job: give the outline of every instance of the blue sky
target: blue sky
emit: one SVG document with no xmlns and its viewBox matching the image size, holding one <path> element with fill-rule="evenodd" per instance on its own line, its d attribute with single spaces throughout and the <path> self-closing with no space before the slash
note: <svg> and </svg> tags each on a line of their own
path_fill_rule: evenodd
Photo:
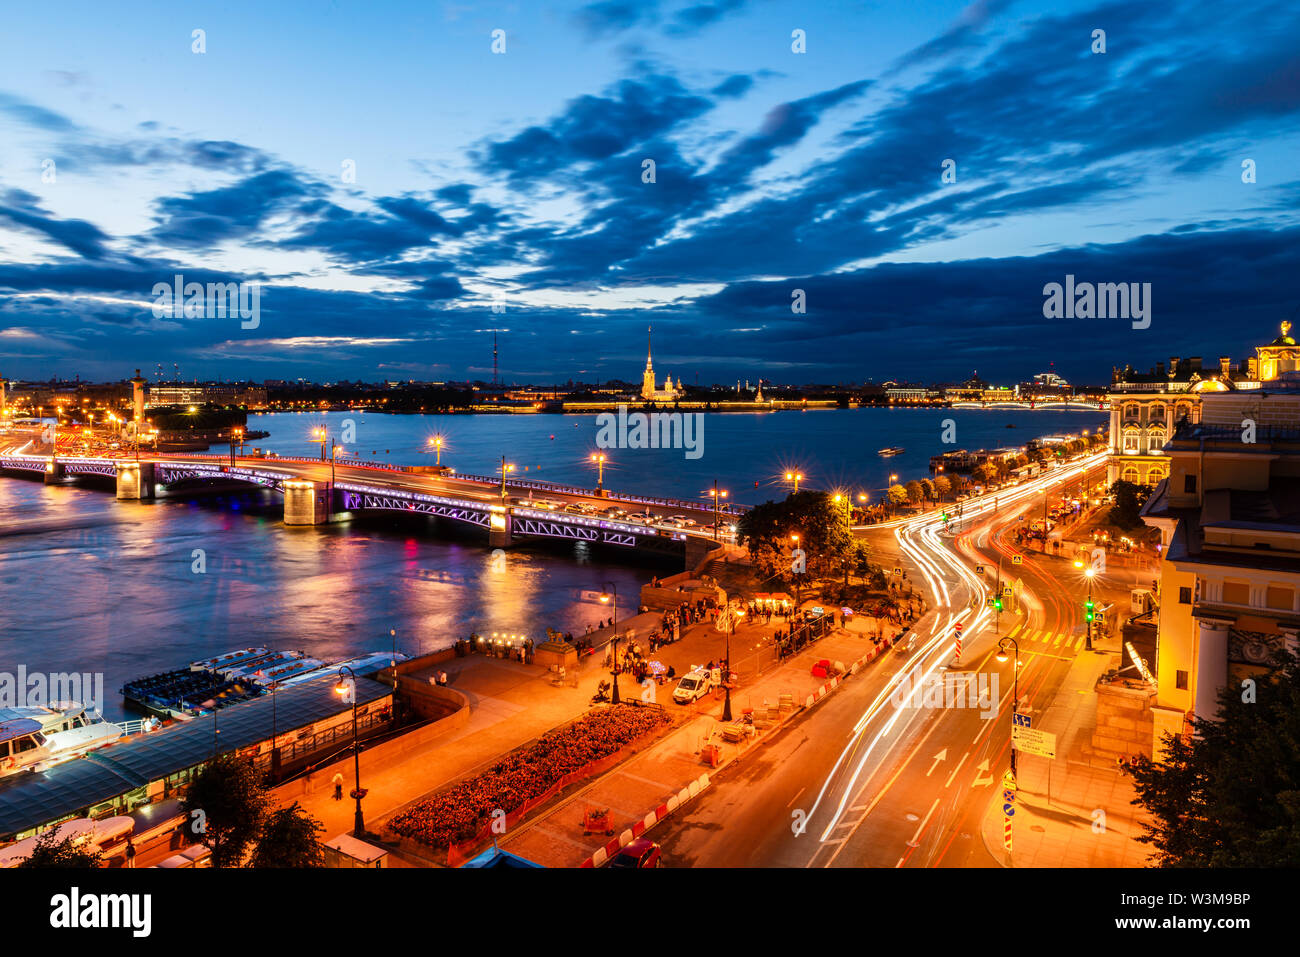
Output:
<svg viewBox="0 0 1300 957">
<path fill-rule="evenodd" d="M 503 378 L 519 381 L 639 378 L 647 324 L 656 326 L 656 369 L 693 381 L 859 382 L 868 379 L 1025 378 L 1049 365 L 1073 381 L 1104 382 L 1114 364 L 1146 367 L 1171 355 L 1244 356 L 1299 308 L 1300 9 L 1289 3 L 786 3 L 775 0 L 610 0 L 576 4 L 338 2 L 61 5 L 57 16 L 36 5 L 11 5 L 0 41 L 0 376 L 115 378 L 177 362 L 185 378 L 488 378 L 494 331 L 499 332 Z M 1081 281 L 1152 283 L 1151 328 L 1115 319 L 1044 319 L 1042 287 L 1072 273 Z M 188 281 L 261 283 L 261 319 L 251 330 L 228 318 L 155 318 L 153 286 L 179 273 Z M 807 313 L 791 312 L 792 290 L 805 290 Z M 1242 160 L 1255 161 L 1256 183 L 1242 183 Z M 1095 29 L 1106 30 L 1106 53 L 1091 52 Z M 943 160 L 956 161 L 956 182 L 941 181 Z M 655 160 L 655 183 L 642 182 L 643 160 Z M 806 53 L 792 52 L 793 30 L 806 35 Z M 505 53 L 492 53 L 493 31 L 504 30 Z"/>
</svg>

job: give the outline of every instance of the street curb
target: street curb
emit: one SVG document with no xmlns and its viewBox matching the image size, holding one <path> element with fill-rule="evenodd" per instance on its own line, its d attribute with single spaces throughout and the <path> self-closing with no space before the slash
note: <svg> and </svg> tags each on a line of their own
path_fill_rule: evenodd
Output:
<svg viewBox="0 0 1300 957">
<path fill-rule="evenodd" d="M 710 784 L 709 773 L 704 773 L 619 835 L 608 842 L 580 864 L 578 868 L 595 868 L 603 865 L 622 848 L 634 841 L 705 790 Z M 807 697 L 803 706 L 788 715 L 769 728 L 755 741 L 753 746 L 759 745 L 779 731 L 787 721 L 811 707 L 844 682 L 849 675 L 857 674 L 864 666 L 880 655 L 874 649 L 855 661 L 844 675 L 832 678 Z M 720 772 L 741 756 L 737 754 L 719 766 L 715 771 Z"/>
</svg>

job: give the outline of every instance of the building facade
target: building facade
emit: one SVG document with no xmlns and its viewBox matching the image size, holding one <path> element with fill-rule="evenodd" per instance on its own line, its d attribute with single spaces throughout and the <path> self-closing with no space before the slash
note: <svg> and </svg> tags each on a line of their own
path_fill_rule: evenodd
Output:
<svg viewBox="0 0 1300 957">
<path fill-rule="evenodd" d="M 643 375 L 640 398 L 649 402 L 671 402 L 680 398 L 684 393 L 680 385 L 680 380 L 674 387 L 671 375 L 666 377 L 663 389 L 657 389 L 652 362 L 652 352 L 650 338 L 651 330 L 648 328 L 648 341 L 647 360 Z"/>
</svg>

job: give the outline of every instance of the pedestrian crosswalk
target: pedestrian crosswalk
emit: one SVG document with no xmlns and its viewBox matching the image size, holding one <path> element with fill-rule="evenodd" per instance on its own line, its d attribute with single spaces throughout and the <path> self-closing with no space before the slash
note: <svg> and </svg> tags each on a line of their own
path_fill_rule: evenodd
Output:
<svg viewBox="0 0 1300 957">
<path fill-rule="evenodd" d="M 1023 646 L 1036 644 L 1047 647 L 1051 647 L 1053 651 L 1077 651 L 1082 650 L 1085 644 L 1085 637 L 1041 629 L 1025 629 L 1018 625 L 1007 634 Z"/>
</svg>

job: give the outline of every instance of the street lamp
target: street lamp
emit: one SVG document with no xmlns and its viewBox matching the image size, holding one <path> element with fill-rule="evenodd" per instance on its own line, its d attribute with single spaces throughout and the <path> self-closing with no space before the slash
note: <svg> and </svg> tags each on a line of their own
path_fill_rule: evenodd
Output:
<svg viewBox="0 0 1300 957">
<path fill-rule="evenodd" d="M 732 719 L 731 695 L 730 641 L 734 634 L 740 618 L 744 616 L 745 612 L 743 608 L 736 608 L 730 617 L 730 626 L 727 633 L 725 666 L 726 670 L 725 681 L 725 699 L 722 720 L 729 723 Z"/>
<path fill-rule="evenodd" d="M 443 438 L 440 436 L 436 436 L 428 439 L 428 445 L 435 450 L 436 459 L 435 463 L 436 467 L 440 467 L 440 457 L 443 444 Z"/>
<path fill-rule="evenodd" d="M 800 581 L 792 565 L 792 575 L 795 579 L 796 597 L 795 611 L 797 612 L 800 606 L 801 590 Z M 798 533 L 791 533 L 792 550 L 797 550 L 799 545 L 800 537 Z"/>
<path fill-rule="evenodd" d="M 515 470 L 515 465 L 506 463 L 506 457 L 502 454 L 501 461 L 501 487 L 500 492 L 503 505 L 506 499 L 506 477 L 508 473 Z"/>
<path fill-rule="evenodd" d="M 593 453 L 589 458 L 597 464 L 598 472 L 598 480 L 596 490 L 599 491 L 603 489 L 603 467 L 608 457 L 603 453 Z"/>
<path fill-rule="evenodd" d="M 788 482 L 793 482 L 793 492 L 797 495 L 799 483 L 804 477 L 802 474 L 796 471 L 787 471 L 785 474 L 785 480 Z"/>
<path fill-rule="evenodd" d="M 611 667 L 612 683 L 611 704 L 619 704 L 620 700 L 618 680 L 618 639 L 617 616 L 617 589 L 615 584 L 611 582 L 605 582 L 605 587 L 609 590 L 601 594 L 600 599 L 602 603 L 612 604 L 613 616 L 613 651 Z"/>
<path fill-rule="evenodd" d="M 320 453 L 320 461 L 323 463 L 326 459 L 326 453 L 325 449 L 327 437 L 327 426 L 316 427 L 312 431 L 312 438 L 320 443 L 321 450 Z"/>
<path fill-rule="evenodd" d="M 1014 729 L 1015 715 L 1018 710 L 1019 703 L 1018 688 L 1018 673 L 1020 665 L 1018 643 L 1012 637 L 1005 637 L 999 640 L 996 658 L 1001 663 L 1008 661 L 1007 647 L 1008 643 L 1014 649 L 1012 720 Z M 1010 766 L 1012 774 L 1016 774 L 1016 750 L 1013 743 L 1010 760 Z"/>
<path fill-rule="evenodd" d="M 233 427 L 230 434 L 231 465 L 233 468 L 236 463 L 236 444 L 242 447 L 244 430 L 242 427 Z"/>
<path fill-rule="evenodd" d="M 359 839 L 364 839 L 365 829 L 361 805 L 362 790 L 360 785 L 359 770 L 359 750 L 356 675 L 349 666 L 344 665 L 339 668 L 339 680 L 335 687 L 335 691 L 346 700 L 349 689 L 351 690 L 353 717 L 354 749 L 354 787 L 353 794 L 356 803 L 353 836 Z M 349 680 L 345 681 L 344 676 L 346 670 Z"/>
<path fill-rule="evenodd" d="M 727 497 L 728 494 L 726 490 L 719 490 L 716 478 L 713 483 L 713 487 L 709 492 L 713 500 L 714 513 L 713 534 L 713 540 L 718 541 L 720 519 L 719 512 L 720 500 Z"/>
</svg>

